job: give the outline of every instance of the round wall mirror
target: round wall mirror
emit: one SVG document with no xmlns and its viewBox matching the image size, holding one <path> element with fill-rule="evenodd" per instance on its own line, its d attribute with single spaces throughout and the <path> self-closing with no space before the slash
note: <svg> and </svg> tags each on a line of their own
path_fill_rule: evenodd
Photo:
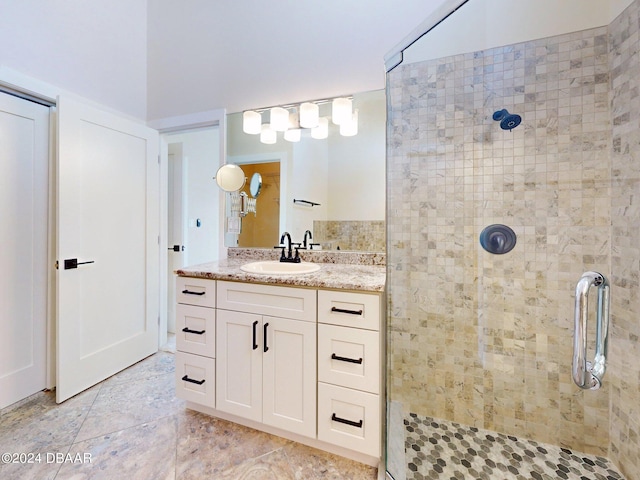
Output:
<svg viewBox="0 0 640 480">
<path fill-rule="evenodd" d="M 253 198 L 257 198 L 257 197 L 260 193 L 262 186 L 262 177 L 260 173 L 257 172 L 253 174 L 253 175 L 250 182 L 250 193 Z"/>
<path fill-rule="evenodd" d="M 227 192 L 231 192 L 236 191 L 243 187 L 246 179 L 243 170 L 238 165 L 230 164 L 225 164 L 220 167 L 217 172 L 215 178 L 216 182 L 220 188 Z"/>
</svg>

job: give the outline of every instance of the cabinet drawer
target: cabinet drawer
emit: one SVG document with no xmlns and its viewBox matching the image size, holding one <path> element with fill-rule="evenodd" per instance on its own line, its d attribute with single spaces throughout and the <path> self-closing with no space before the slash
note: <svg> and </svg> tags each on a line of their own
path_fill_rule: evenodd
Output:
<svg viewBox="0 0 640 480">
<path fill-rule="evenodd" d="M 216 310 L 214 309 L 190 305 L 178 304 L 176 307 L 176 346 L 179 351 L 215 358 L 215 330 Z"/>
<path fill-rule="evenodd" d="M 318 293 L 318 322 L 323 323 L 374 330 L 379 330 L 380 326 L 380 295 L 332 291 L 319 290 Z"/>
<path fill-rule="evenodd" d="M 176 280 L 176 299 L 177 303 L 195 305 L 212 308 L 215 308 L 216 302 L 215 281 L 207 279 L 186 277 L 178 276 Z"/>
<path fill-rule="evenodd" d="M 377 395 L 327 384 L 318 383 L 318 439 L 324 441 L 373 456 L 379 456 L 381 443 L 380 404 L 380 397 Z"/>
<path fill-rule="evenodd" d="M 217 284 L 217 308 L 222 309 L 279 317 L 316 322 L 316 291 L 307 289 L 233 282 L 219 282 Z"/>
<path fill-rule="evenodd" d="M 318 324 L 318 379 L 323 382 L 378 394 L 380 383 L 380 349 L 378 332 L 331 325 Z"/>
<path fill-rule="evenodd" d="M 175 357 L 176 365 L 175 369 L 176 379 L 176 395 L 180 398 L 210 407 L 215 408 L 215 360 L 211 358 L 180 352 L 176 352 Z"/>
</svg>

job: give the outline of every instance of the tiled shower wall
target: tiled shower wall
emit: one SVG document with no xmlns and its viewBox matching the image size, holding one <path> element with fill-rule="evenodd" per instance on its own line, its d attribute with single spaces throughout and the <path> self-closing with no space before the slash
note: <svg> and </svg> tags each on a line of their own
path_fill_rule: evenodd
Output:
<svg viewBox="0 0 640 480">
<path fill-rule="evenodd" d="M 632 7 L 610 26 L 614 50 L 610 55 L 609 27 L 396 67 L 388 76 L 389 111 L 388 158 L 388 253 L 390 400 L 402 403 L 404 411 L 444 419 L 611 457 L 631 479 L 637 477 L 639 381 L 638 289 L 640 232 L 637 208 L 639 137 L 637 8 Z M 571 381 L 574 288 L 583 271 L 600 271 L 612 280 L 613 328 L 609 372 L 600 391 L 581 391 Z M 494 223 L 508 224 L 518 235 L 516 249 L 505 255 L 492 255 L 481 249 L 477 238 L 484 227 Z M 511 131 L 502 130 L 491 114 L 504 108 L 522 116 L 522 125 Z"/>
</svg>

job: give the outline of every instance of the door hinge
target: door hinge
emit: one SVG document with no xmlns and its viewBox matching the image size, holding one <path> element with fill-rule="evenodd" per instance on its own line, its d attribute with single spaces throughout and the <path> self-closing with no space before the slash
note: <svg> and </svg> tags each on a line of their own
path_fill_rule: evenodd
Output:
<svg viewBox="0 0 640 480">
<path fill-rule="evenodd" d="M 59 269 L 59 261 L 56 260 L 55 265 L 56 270 Z"/>
</svg>

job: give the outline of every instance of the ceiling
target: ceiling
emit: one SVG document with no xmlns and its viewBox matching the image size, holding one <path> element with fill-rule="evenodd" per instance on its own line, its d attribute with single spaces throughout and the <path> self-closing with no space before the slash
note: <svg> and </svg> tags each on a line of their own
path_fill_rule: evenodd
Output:
<svg viewBox="0 0 640 480">
<path fill-rule="evenodd" d="M 153 0 L 148 2 L 148 120 L 221 108 L 234 112 L 284 103 L 315 99 L 385 88 L 384 56 L 445 0 L 318 0 L 295 1 L 289 0 L 192 0 L 180 2 L 173 0 Z"/>
</svg>

